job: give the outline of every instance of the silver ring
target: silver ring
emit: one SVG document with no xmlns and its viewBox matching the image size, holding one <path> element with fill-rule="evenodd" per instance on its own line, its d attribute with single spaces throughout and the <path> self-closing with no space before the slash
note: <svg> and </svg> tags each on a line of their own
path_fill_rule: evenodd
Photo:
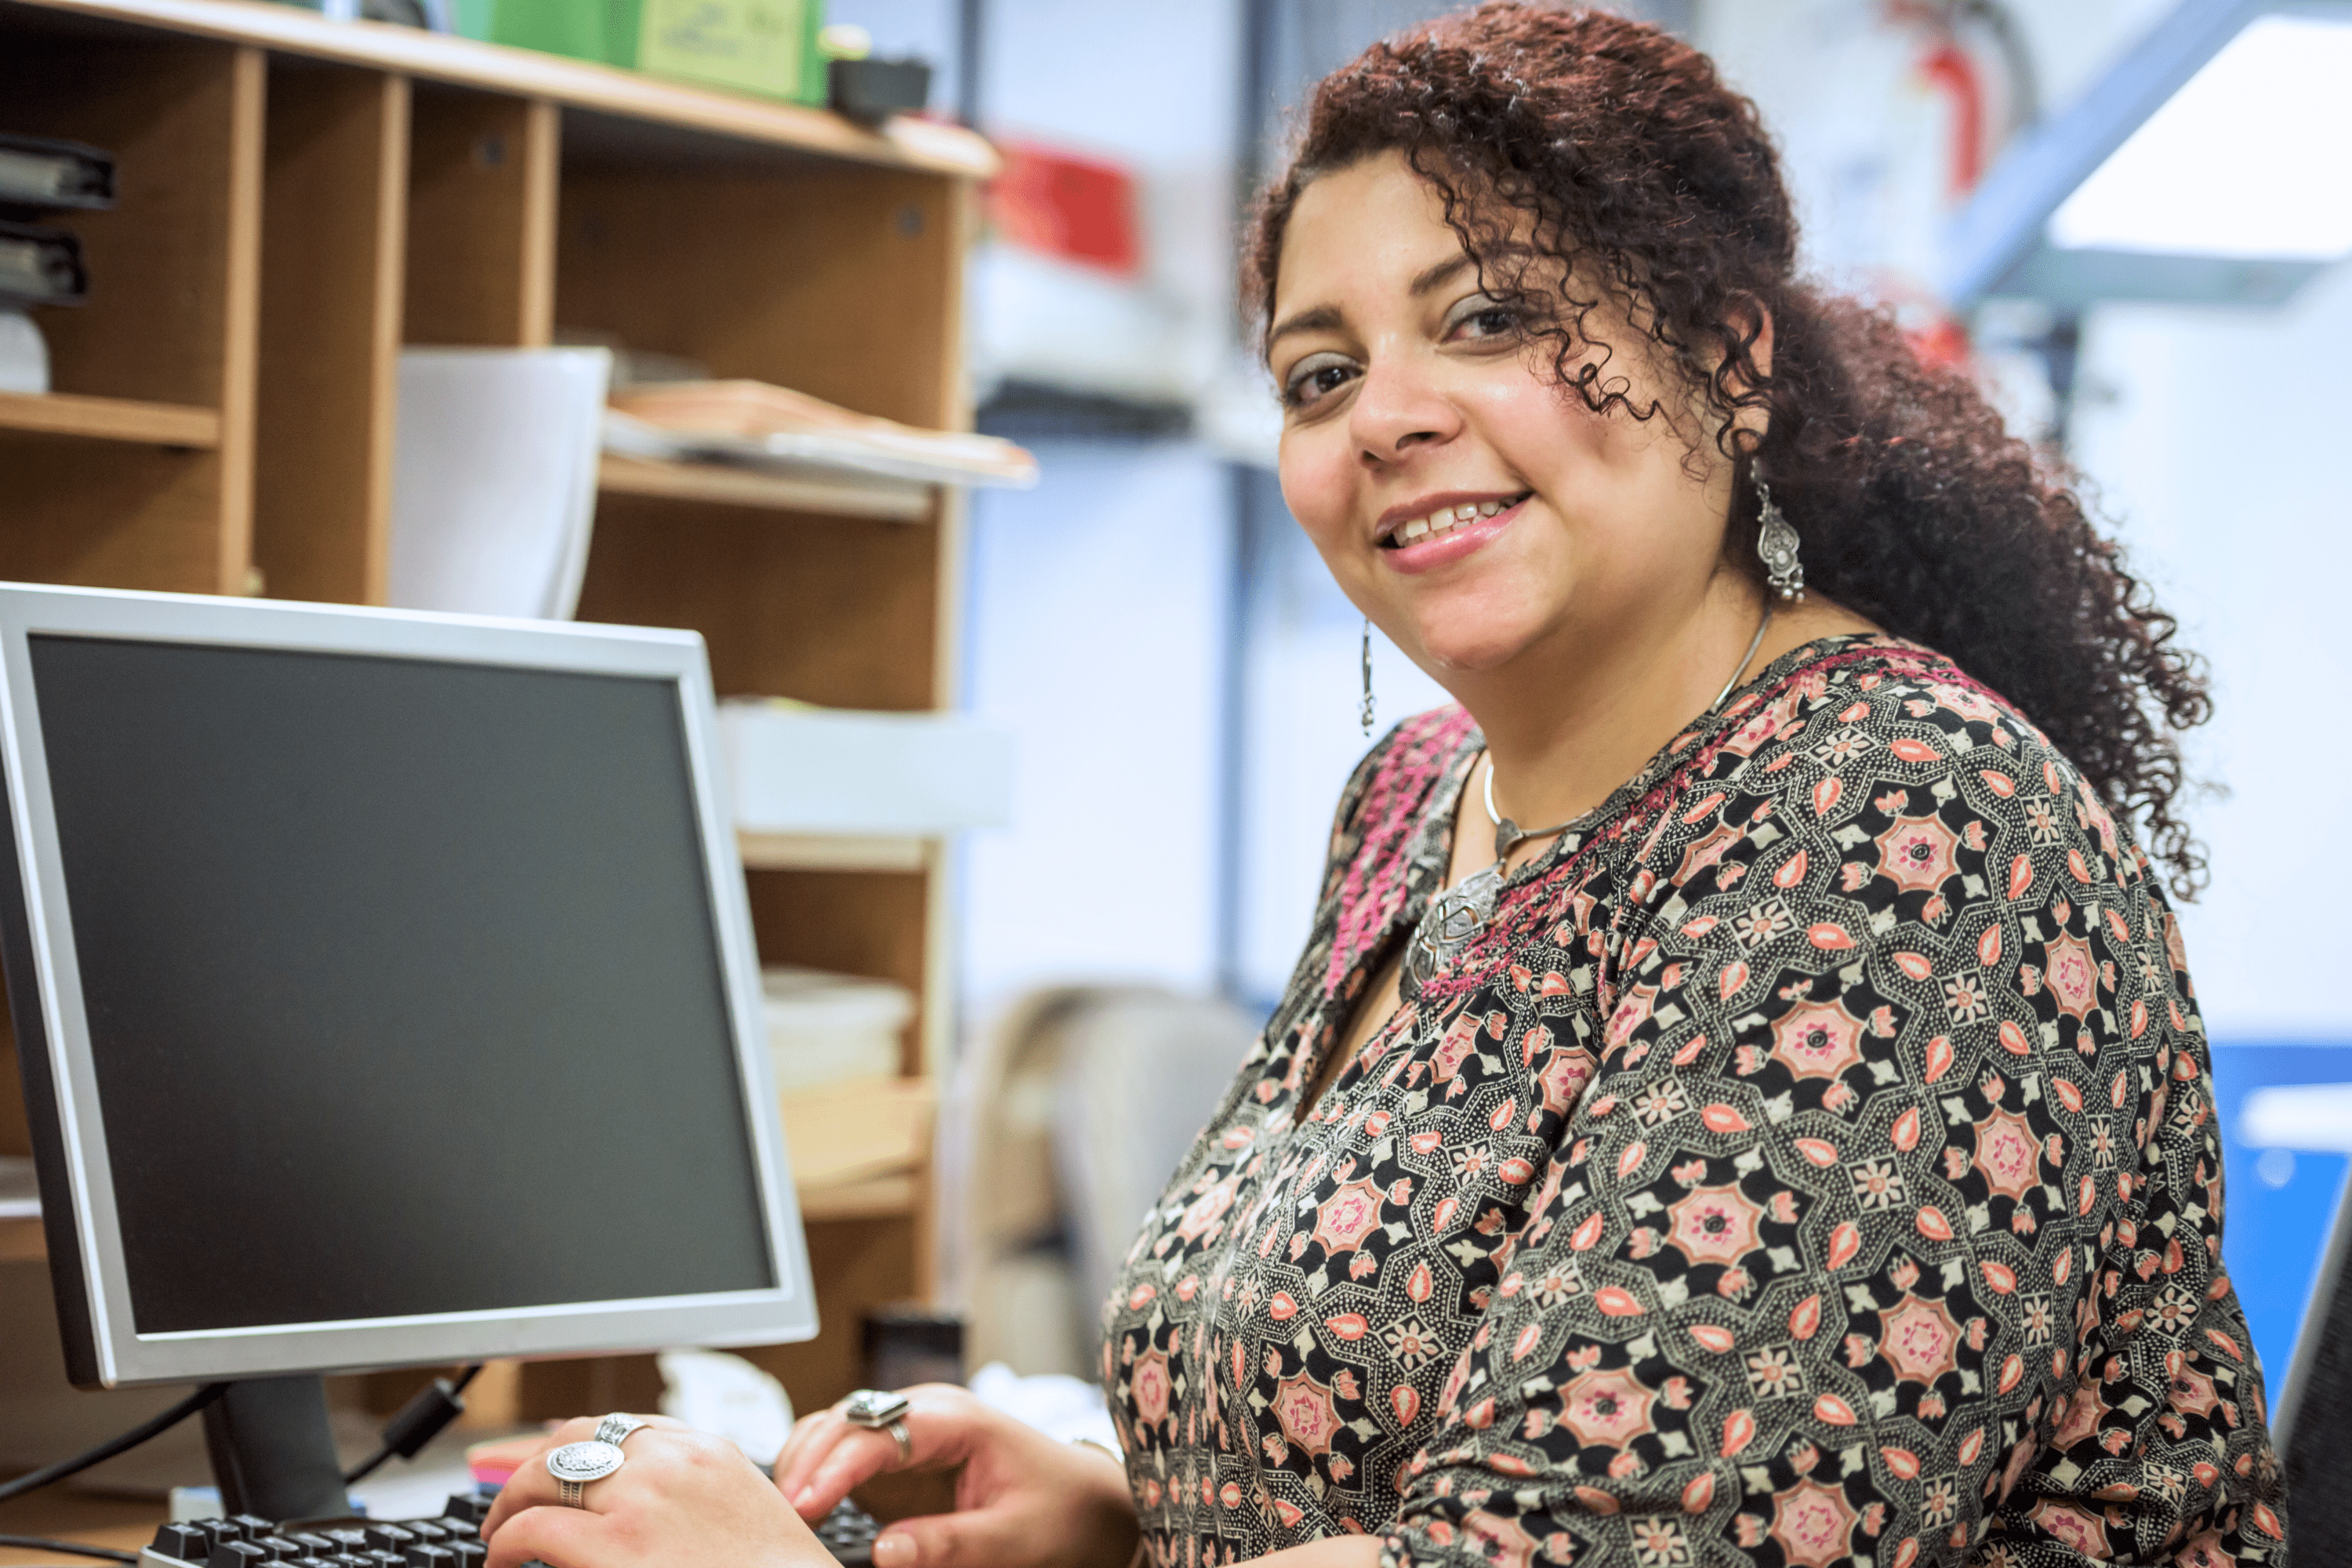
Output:
<svg viewBox="0 0 2352 1568">
<path fill-rule="evenodd" d="M 903 1394 L 868 1389 L 856 1391 L 838 1407 L 844 1418 L 861 1428 L 886 1432 L 896 1441 L 901 1468 L 912 1463 L 913 1456 L 911 1438 L 903 1419 L 910 1409 L 910 1402 Z"/>
<path fill-rule="evenodd" d="M 593 1434 L 593 1440 L 608 1443 L 617 1447 L 622 1447 L 629 1435 L 648 1426 L 649 1422 L 618 1412 L 605 1415 L 601 1419 Z"/>
<path fill-rule="evenodd" d="M 584 1487 L 619 1470 L 625 1461 L 625 1455 L 617 1444 L 593 1437 L 558 1447 L 546 1457 L 546 1468 L 557 1482 L 560 1501 L 566 1507 L 585 1509 Z"/>
</svg>

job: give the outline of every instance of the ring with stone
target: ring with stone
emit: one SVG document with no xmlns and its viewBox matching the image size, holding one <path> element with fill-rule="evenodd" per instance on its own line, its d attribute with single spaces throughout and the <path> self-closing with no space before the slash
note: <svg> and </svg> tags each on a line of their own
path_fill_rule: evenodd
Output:
<svg viewBox="0 0 2352 1568">
<path fill-rule="evenodd" d="M 560 1500 L 564 1506 L 585 1509 L 583 1488 L 619 1470 L 626 1458 L 618 1444 L 595 1437 L 562 1446 L 548 1455 L 545 1468 L 557 1481 Z"/>
<path fill-rule="evenodd" d="M 898 1446 L 900 1468 L 913 1462 L 912 1440 L 903 1419 L 911 1408 L 910 1402 L 903 1394 L 865 1388 L 852 1394 L 838 1408 L 845 1419 L 864 1429 L 887 1432 Z"/>
</svg>

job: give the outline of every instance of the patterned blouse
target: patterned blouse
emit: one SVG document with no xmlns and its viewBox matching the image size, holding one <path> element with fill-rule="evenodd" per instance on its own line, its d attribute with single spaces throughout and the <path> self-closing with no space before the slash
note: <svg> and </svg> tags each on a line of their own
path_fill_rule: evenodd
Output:
<svg viewBox="0 0 2352 1568">
<path fill-rule="evenodd" d="M 1843 637 L 1792 651 L 1507 880 L 1494 922 L 1345 1065 L 1310 1113 L 1297 1107 L 1374 976 L 1444 879 L 1455 807 L 1483 741 L 1458 708 L 1407 720 L 1368 755 L 1343 795 L 1315 931 L 1284 1002 L 1145 1225 L 1104 1313 L 1103 1368 L 1150 1551 L 1161 1568 L 1235 1563 L 1343 1531 L 1384 1537 L 1383 1563 L 1909 1568 L 1912 1563 L 2284 1563 L 2284 1505 L 2248 1330 L 2221 1261 L 2221 1162 L 2205 1046 L 2174 921 L 2145 858 L 2078 773 L 2024 717 L 1934 652 L 1881 637 Z"/>
</svg>

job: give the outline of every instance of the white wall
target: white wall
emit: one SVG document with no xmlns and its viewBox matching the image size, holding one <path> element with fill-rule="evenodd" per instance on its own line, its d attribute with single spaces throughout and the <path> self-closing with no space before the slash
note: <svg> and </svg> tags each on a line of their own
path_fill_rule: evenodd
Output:
<svg viewBox="0 0 2352 1568">
<path fill-rule="evenodd" d="M 966 1027 L 980 1026 L 1025 987 L 1076 981 L 1141 981 L 1206 991 L 1215 979 L 1221 694 L 1231 531 L 1225 472 L 1201 444 L 1055 443 L 1039 447 L 1044 479 L 1034 492 L 976 495 L 966 608 L 966 704 L 1015 732 L 1021 748 L 1013 826 L 971 838 L 961 851 L 959 959 Z M 1194 0 L 1166 6 L 1074 0 L 988 0 L 979 69 L 982 129 L 1113 157 L 1139 175 L 1150 288 L 1190 301 L 1197 330 L 1221 340 L 1228 321 L 1231 177 L 1240 51 L 1238 0 Z M 882 51 L 913 47 L 948 68 L 933 92 L 934 108 L 953 107 L 956 0 L 833 0 L 832 18 L 867 26 Z"/>
<path fill-rule="evenodd" d="M 973 511 L 967 676 L 971 710 L 1019 736 L 1013 827 L 970 837 L 963 851 L 961 948 L 967 1020 L 981 1023 L 1024 987 L 1074 981 L 1141 981 L 1205 992 L 1214 982 L 1223 628 L 1231 541 L 1223 468 L 1187 443 L 1139 447 L 1055 444 L 1038 450 L 1044 479 L 1032 493 L 982 492 Z"/>
<path fill-rule="evenodd" d="M 1321 882 L 1334 805 L 1340 789 L 1370 744 L 1359 723 L 1362 623 L 1296 524 L 1277 512 L 1257 543 L 1247 604 L 1249 669 L 1242 713 L 1243 798 L 1234 977 L 1242 997 L 1264 1005 L 1279 997 L 1306 940 Z M 1409 714 L 1448 702 L 1450 698 L 1376 630 L 1374 647 L 1375 737 Z"/>
<path fill-rule="evenodd" d="M 2192 768 L 2231 793 L 2193 803 L 2191 820 L 2211 850 L 2212 888 L 2182 915 L 2192 971 L 2210 1028 L 2218 1038 L 2291 1035 L 2352 1039 L 2352 993 L 2344 985 L 2345 938 L 2338 926 L 2334 823 L 2342 780 L 2352 775 L 2352 732 L 2346 728 L 2346 593 L 2352 581 L 2352 490 L 2344 479 L 2343 379 L 2333 347 L 2352 340 L 2352 267 L 2338 265 L 2278 313 L 2106 306 L 2087 321 L 2074 452 L 2142 570 L 2183 623 L 2182 640 L 2211 660 L 2217 713 L 2193 742 Z"/>
</svg>

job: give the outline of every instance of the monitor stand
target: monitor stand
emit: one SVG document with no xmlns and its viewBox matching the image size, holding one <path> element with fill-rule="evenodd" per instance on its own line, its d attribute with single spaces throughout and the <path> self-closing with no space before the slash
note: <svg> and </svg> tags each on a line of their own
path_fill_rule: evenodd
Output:
<svg viewBox="0 0 2352 1568">
<path fill-rule="evenodd" d="M 335 1518 L 352 1511 L 331 1433 L 323 1380 L 315 1374 L 233 1381 L 223 1396 L 203 1411 L 206 1447 L 226 1514 L 251 1514 L 272 1521 Z"/>
</svg>

